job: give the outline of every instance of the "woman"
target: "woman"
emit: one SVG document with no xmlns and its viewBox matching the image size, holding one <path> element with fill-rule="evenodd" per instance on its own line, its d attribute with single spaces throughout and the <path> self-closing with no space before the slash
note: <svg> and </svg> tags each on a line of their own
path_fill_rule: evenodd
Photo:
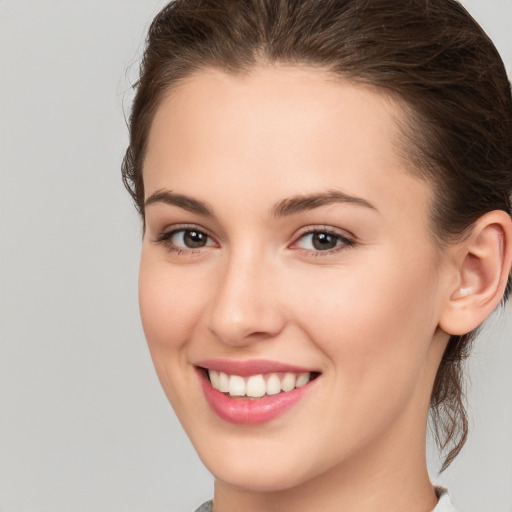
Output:
<svg viewBox="0 0 512 512">
<path fill-rule="evenodd" d="M 123 166 L 124 180 L 143 218 L 144 234 L 140 272 L 140 306 L 144 329 L 160 383 L 202 460 L 215 477 L 214 498 L 201 511 L 453 511 L 447 492 L 431 486 L 425 462 L 426 423 L 430 409 L 440 446 L 446 450 L 445 468 L 459 452 L 467 436 L 467 420 L 462 400 L 461 367 L 476 331 L 509 292 L 512 255 L 512 102 L 509 83 L 499 55 L 483 31 L 457 2 L 450 0 L 331 0 L 175 0 L 160 12 L 150 29 L 130 122 L 130 143 Z"/>
</svg>

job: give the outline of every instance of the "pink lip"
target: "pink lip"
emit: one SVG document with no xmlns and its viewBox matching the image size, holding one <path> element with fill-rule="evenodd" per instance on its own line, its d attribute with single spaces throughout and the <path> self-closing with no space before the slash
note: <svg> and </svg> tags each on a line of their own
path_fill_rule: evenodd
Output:
<svg viewBox="0 0 512 512">
<path fill-rule="evenodd" d="M 273 361 L 265 360 L 256 360 L 238 361 L 222 359 L 208 359 L 196 363 L 195 366 L 224 372 L 231 375 L 246 376 L 269 373 L 285 372 L 300 373 L 314 371 L 307 368 L 285 364 Z"/>
<path fill-rule="evenodd" d="M 213 411 L 222 419 L 231 423 L 246 425 L 253 425 L 265 423 L 279 416 L 299 402 L 304 395 L 310 390 L 317 379 L 311 381 L 306 385 L 285 393 L 282 392 L 271 396 L 266 395 L 260 398 L 252 399 L 236 397 L 232 397 L 213 388 L 204 370 L 198 367 L 198 374 L 206 400 Z M 245 376 L 264 373 L 283 372 L 292 372 L 300 373 L 308 370 L 303 368 L 266 361 L 233 362 L 229 361 L 212 360 L 210 361 L 202 361 L 198 366 L 205 367 L 236 375 Z"/>
</svg>

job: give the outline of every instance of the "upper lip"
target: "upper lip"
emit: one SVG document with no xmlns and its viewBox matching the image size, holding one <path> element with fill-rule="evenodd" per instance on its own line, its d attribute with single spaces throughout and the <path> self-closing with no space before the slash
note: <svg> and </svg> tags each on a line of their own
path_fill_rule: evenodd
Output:
<svg viewBox="0 0 512 512">
<path fill-rule="evenodd" d="M 231 375 L 246 376 L 270 373 L 284 372 L 297 373 L 312 372 L 312 369 L 269 360 L 243 360 L 213 359 L 207 359 L 198 362 L 194 365 L 202 368 L 219 371 Z"/>
</svg>

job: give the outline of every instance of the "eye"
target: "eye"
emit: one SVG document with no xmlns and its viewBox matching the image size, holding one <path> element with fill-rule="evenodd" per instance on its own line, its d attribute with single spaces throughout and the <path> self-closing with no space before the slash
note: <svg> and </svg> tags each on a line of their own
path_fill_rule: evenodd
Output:
<svg viewBox="0 0 512 512">
<path fill-rule="evenodd" d="M 215 243 L 207 233 L 196 228 L 180 228 L 161 234 L 155 241 L 158 243 L 163 243 L 169 250 L 178 251 L 183 251 L 200 249 L 206 247 L 215 245 Z"/>
<path fill-rule="evenodd" d="M 183 229 L 181 230 L 175 231 L 169 239 L 173 244 L 179 247 L 183 247 L 187 248 L 192 249 L 200 248 L 206 246 L 209 238 L 207 234 L 197 230 L 187 230 Z"/>
<path fill-rule="evenodd" d="M 313 252 L 335 252 L 344 248 L 355 245 L 355 241 L 339 233 L 336 233 L 325 229 L 323 230 L 311 230 L 301 235 L 296 242 L 294 242 L 293 247 Z"/>
</svg>

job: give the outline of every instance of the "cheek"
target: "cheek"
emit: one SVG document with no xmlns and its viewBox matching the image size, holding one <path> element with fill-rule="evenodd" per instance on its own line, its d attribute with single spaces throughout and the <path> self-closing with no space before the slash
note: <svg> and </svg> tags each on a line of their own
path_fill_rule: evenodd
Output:
<svg viewBox="0 0 512 512">
<path fill-rule="evenodd" d="M 186 342 L 200 314 L 205 294 L 204 292 L 206 284 L 200 276 L 195 276 L 193 272 L 185 272 L 175 269 L 161 258 L 152 257 L 152 254 L 145 254 L 143 249 L 140 266 L 139 279 L 139 303 L 143 327 L 150 349 L 171 350 L 177 350 Z"/>
<path fill-rule="evenodd" d="M 139 277 L 139 303 L 142 323 L 146 339 L 157 375 L 168 398 L 178 413 L 181 408 L 179 397 L 183 392 L 183 388 L 197 385 L 194 374 L 185 370 L 190 367 L 187 358 L 187 349 L 200 318 L 205 295 L 204 290 L 205 282 L 190 272 L 184 272 L 177 269 L 160 257 L 155 257 L 150 251 L 146 255 L 143 248 Z"/>
<path fill-rule="evenodd" d="M 301 314 L 303 330 L 307 331 L 310 338 L 329 358 L 339 384 L 349 395 L 368 398 L 392 394 L 397 395 L 411 389 L 420 372 L 436 327 L 435 288 L 435 266 L 427 259 L 412 265 L 395 254 L 391 255 L 382 254 L 377 263 L 368 261 L 366 265 L 354 266 L 340 272 L 335 279 L 326 277 L 324 282 L 316 276 L 315 286 L 306 282 L 296 297 L 296 303 L 303 305 Z M 319 293 L 310 294 L 313 289 Z"/>
<path fill-rule="evenodd" d="M 192 273 L 175 268 L 161 257 L 157 257 L 149 250 L 146 254 L 143 248 L 139 276 L 139 304 L 143 328 L 155 369 L 165 394 L 179 417 L 184 418 L 188 409 L 187 400 L 191 390 L 199 391 L 195 373 L 190 371 L 190 364 L 186 353 L 203 309 L 201 301 L 205 298 L 204 279 L 200 279 Z"/>
</svg>

